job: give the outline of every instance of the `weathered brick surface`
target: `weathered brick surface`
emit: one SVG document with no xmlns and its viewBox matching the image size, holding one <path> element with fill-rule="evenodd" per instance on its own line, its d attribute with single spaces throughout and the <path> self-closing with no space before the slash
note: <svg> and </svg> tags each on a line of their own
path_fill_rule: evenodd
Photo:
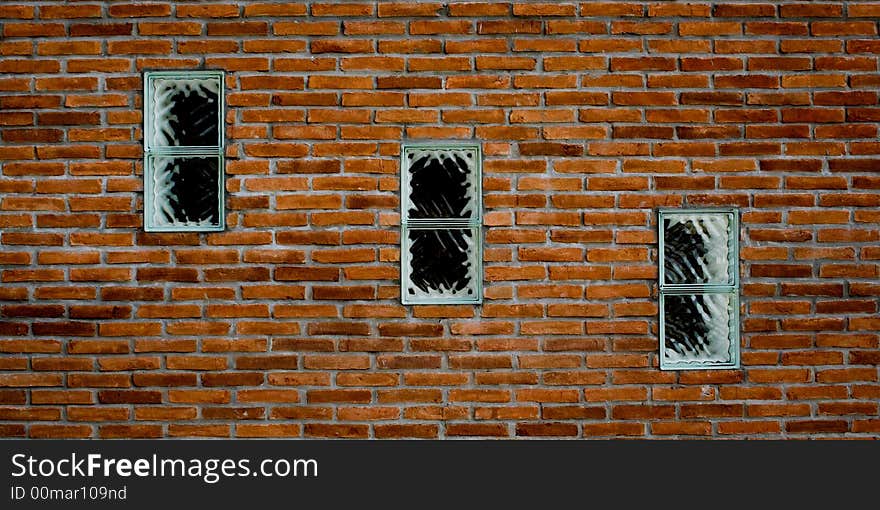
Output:
<svg viewBox="0 0 880 510">
<path fill-rule="evenodd" d="M 880 318 L 880 142 L 878 3 L 869 2 L 325 2 L 10 2 L 0 6 L 0 435 L 37 437 L 669 437 L 879 437 Z M 485 305 L 401 307 L 398 298 L 398 151 L 402 139 L 481 139 L 485 155 Z M 655 206 L 736 205 L 742 209 L 743 371 L 659 372 L 657 362 Z M 227 233 L 145 234 L 141 228 L 141 72 L 146 69 L 205 68 L 228 70 Z"/>
</svg>

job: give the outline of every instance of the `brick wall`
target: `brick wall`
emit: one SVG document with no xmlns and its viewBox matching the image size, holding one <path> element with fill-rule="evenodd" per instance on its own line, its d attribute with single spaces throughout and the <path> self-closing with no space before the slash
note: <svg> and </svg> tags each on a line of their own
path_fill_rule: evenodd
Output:
<svg viewBox="0 0 880 510">
<path fill-rule="evenodd" d="M 36 437 L 293 436 L 297 437 L 626 436 L 879 437 L 880 145 L 878 2 L 386 3 L 10 2 L 0 4 L 3 37 L 0 43 L 0 272 L 0 435 Z M 485 303 L 481 306 L 403 306 L 399 305 L 398 155 L 401 139 L 482 140 L 485 157 Z M 660 372 L 657 366 L 655 206 L 739 205 L 742 214 L 743 370 Z M 227 69 L 228 231 L 214 234 L 145 234 L 142 229 L 141 72 L 146 69 Z"/>
</svg>

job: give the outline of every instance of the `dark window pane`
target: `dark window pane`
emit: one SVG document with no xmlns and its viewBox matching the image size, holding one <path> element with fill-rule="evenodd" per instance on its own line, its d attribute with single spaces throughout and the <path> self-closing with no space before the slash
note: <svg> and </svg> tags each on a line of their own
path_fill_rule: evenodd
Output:
<svg viewBox="0 0 880 510">
<path fill-rule="evenodd" d="M 409 253 L 408 279 L 405 283 L 404 291 L 411 299 L 427 298 L 454 297 L 464 299 L 476 299 L 478 290 L 477 285 L 475 253 L 474 246 L 476 229 L 415 229 L 407 231 L 405 248 Z"/>
<path fill-rule="evenodd" d="M 406 152 L 408 173 L 409 193 L 408 219 L 469 218 L 474 215 L 474 191 L 473 176 L 476 163 L 475 151 L 471 149 L 412 149 Z"/>
<path fill-rule="evenodd" d="M 147 177 L 151 179 L 153 207 L 153 221 L 156 226 L 202 226 L 219 225 L 219 157 L 157 157 L 152 160 L 152 174 Z"/>
<path fill-rule="evenodd" d="M 219 78 L 168 79 L 154 79 L 153 109 L 154 131 L 153 146 L 220 146 L 218 129 L 219 115 Z"/>
<path fill-rule="evenodd" d="M 730 256 L 730 215 L 723 214 L 671 214 L 664 217 L 663 233 L 664 237 L 664 268 L 666 284 L 732 284 L 732 270 Z"/>
<path fill-rule="evenodd" d="M 735 302 L 729 293 L 712 293 L 710 294 L 678 295 L 664 295 L 664 326 L 665 330 L 664 345 L 664 356 L 666 361 L 674 363 L 688 362 L 731 363 L 731 342 L 737 342 L 732 338 L 732 321 L 736 319 Z"/>
</svg>

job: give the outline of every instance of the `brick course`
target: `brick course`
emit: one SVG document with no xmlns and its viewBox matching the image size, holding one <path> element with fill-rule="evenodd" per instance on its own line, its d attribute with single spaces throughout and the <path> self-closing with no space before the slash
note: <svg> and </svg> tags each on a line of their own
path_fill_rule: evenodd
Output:
<svg viewBox="0 0 880 510">
<path fill-rule="evenodd" d="M 880 142 L 878 3 L 874 2 L 377 2 L 9 2 L 0 11 L 0 435 L 15 437 L 686 437 L 880 437 L 880 318 Z M 401 140 L 482 140 L 484 153 L 485 303 L 481 306 L 401 306 L 399 302 L 398 159 Z M 657 368 L 655 207 L 734 205 L 742 208 L 742 370 L 661 372 Z M 146 234 L 142 228 L 142 70 L 223 68 L 227 70 L 227 232 Z"/>
</svg>

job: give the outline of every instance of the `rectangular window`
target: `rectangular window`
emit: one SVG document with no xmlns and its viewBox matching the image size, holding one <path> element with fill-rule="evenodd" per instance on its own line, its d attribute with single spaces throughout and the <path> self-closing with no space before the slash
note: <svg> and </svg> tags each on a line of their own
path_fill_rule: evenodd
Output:
<svg viewBox="0 0 880 510">
<path fill-rule="evenodd" d="M 440 303 L 477 304 L 482 302 L 482 255 L 481 150 L 479 144 L 408 144 L 403 146 L 401 156 L 401 296 L 403 304 L 423 304 Z"/>
<path fill-rule="evenodd" d="M 737 209 L 661 209 L 658 214 L 660 313 L 660 368 L 666 370 L 730 368 L 739 368 L 739 238 L 738 213 Z"/>
<path fill-rule="evenodd" d="M 186 231 L 223 231 L 225 226 L 224 209 L 224 73 L 220 71 L 170 71 L 166 72 L 146 72 L 144 78 L 144 229 L 153 232 Z"/>
</svg>

